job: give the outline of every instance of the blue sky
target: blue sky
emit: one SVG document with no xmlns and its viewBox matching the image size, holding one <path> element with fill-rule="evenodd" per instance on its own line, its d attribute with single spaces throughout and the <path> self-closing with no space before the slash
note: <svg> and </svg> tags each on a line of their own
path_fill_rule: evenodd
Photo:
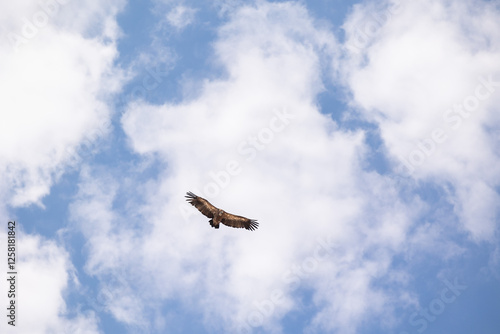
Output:
<svg viewBox="0 0 500 334">
<path fill-rule="evenodd" d="M 6 246 L 7 220 L 17 221 L 18 315 L 16 329 L 1 321 L 1 333 L 396 333 L 497 333 L 500 329 L 500 250 L 499 243 L 500 165 L 499 134 L 500 76 L 500 8 L 496 1 L 315 1 L 307 2 L 218 0 L 212 3 L 175 0 L 131 1 L 116 0 L 105 3 L 54 1 L 0 4 L 0 72 L 2 89 L 0 135 L 0 211 L 4 226 L 0 231 L 0 244 Z M 192 191 L 230 212 L 258 219 L 260 228 L 253 232 L 228 228 L 212 229 L 205 218 L 184 200 L 185 191 Z M 0 291 L 9 290 L 4 279 Z"/>
</svg>

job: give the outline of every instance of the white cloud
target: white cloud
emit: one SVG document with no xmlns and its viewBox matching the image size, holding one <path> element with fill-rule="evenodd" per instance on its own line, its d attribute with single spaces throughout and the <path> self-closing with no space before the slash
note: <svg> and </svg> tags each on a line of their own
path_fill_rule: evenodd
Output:
<svg viewBox="0 0 500 334">
<path fill-rule="evenodd" d="M 72 309 L 68 309 L 65 300 L 67 292 L 71 289 L 75 289 L 79 284 L 76 278 L 74 269 L 70 261 L 68 253 L 63 248 L 52 241 L 33 235 L 23 234 L 18 224 L 16 229 L 17 233 L 16 244 L 17 259 L 16 268 L 17 273 L 16 280 L 16 326 L 12 327 L 5 321 L 1 321 L 0 328 L 3 333 L 91 333 L 98 333 L 97 318 L 93 312 L 76 312 Z M 0 285 L 1 291 L 9 291 L 6 279 L 2 279 Z M 2 294 L 2 305 L 7 305 L 10 301 L 7 296 Z M 0 236 L 1 240 L 8 240 L 4 232 Z"/>
<path fill-rule="evenodd" d="M 169 11 L 166 17 L 169 24 L 173 26 L 178 29 L 182 29 L 189 25 L 193 22 L 196 11 L 195 9 L 181 5 L 177 5 Z"/>
<path fill-rule="evenodd" d="M 14 206 L 40 203 L 42 197 L 48 193 L 51 185 L 78 156 L 74 152 L 80 148 L 84 149 L 98 138 L 107 133 L 110 114 L 107 99 L 119 89 L 122 80 L 119 71 L 113 64 L 116 54 L 116 46 L 114 42 L 118 32 L 113 20 L 120 3 L 115 2 L 107 8 L 94 6 L 91 2 L 79 4 L 53 1 L 44 2 L 30 1 L 22 5 L 2 4 L 1 12 L 8 15 L 4 22 L 4 34 L 0 48 L 0 70 L 2 74 L 0 89 L 4 94 L 0 106 L 2 113 L 2 121 L 0 125 L 0 170 L 3 176 L 2 187 L 10 190 L 8 202 Z M 102 18 L 98 27 L 88 23 L 97 18 Z"/>
<path fill-rule="evenodd" d="M 80 153 L 92 150 L 96 141 L 108 134 L 111 111 L 108 105 L 111 96 L 119 90 L 123 81 L 120 71 L 113 63 L 117 54 L 115 41 L 119 34 L 115 20 L 116 14 L 123 4 L 121 0 L 99 5 L 92 1 L 76 2 L 49 0 L 45 1 L 25 1 L 17 3 L 1 3 L 0 8 L 0 71 L 2 75 L 0 86 L 2 97 L 0 104 L 1 115 L 0 132 L 0 193 L 2 217 L 9 217 L 11 208 L 35 203 L 42 206 L 42 198 L 49 193 L 51 187 L 64 172 L 74 167 L 79 160 Z M 1 333 L 98 333 L 98 320 L 94 312 L 87 312 L 66 305 L 65 299 L 68 293 L 79 284 L 75 276 L 75 271 L 64 248 L 52 241 L 36 235 L 23 234 L 18 228 L 18 245 L 18 323 L 14 330 L 2 320 Z M 1 291 L 8 291 L 2 278 Z M 6 238 L 4 233 L 0 233 L 1 244 Z"/>
<path fill-rule="evenodd" d="M 125 305 L 110 298 L 106 306 L 115 317 L 130 324 L 145 325 L 150 314 L 167 300 L 177 300 L 193 312 L 203 312 L 206 327 L 233 332 L 263 325 L 267 332 L 280 332 L 278 321 L 288 312 L 301 307 L 296 294 L 297 286 L 313 289 L 318 313 L 311 329 L 323 328 L 351 332 L 362 316 L 382 313 L 388 299 L 383 290 L 371 287 L 372 280 L 387 275 L 392 254 L 404 246 L 405 236 L 419 207 L 398 200 L 397 184 L 388 178 L 362 170 L 361 165 L 365 153 L 364 134 L 360 131 L 343 131 L 328 116 L 321 114 L 316 102 L 317 95 L 323 90 L 322 67 L 338 47 L 331 33 L 315 23 L 302 6 L 289 3 L 262 3 L 253 7 L 243 7 L 234 13 L 228 23 L 219 30 L 219 38 L 215 44 L 216 61 L 226 70 L 224 79 L 205 81 L 198 96 L 177 104 L 153 105 L 140 101 L 131 104 L 121 120 L 132 150 L 146 157 L 154 154 L 165 163 L 165 170 L 154 183 L 137 186 L 128 179 L 118 180 L 99 170 L 82 173 L 79 195 L 72 207 L 72 219 L 78 222 L 89 241 L 88 273 L 101 279 L 103 288 L 124 299 Z M 224 228 L 215 231 L 209 227 L 207 220 L 185 202 L 183 196 L 189 189 L 232 212 L 259 219 L 259 230 L 252 232 Z M 117 194 L 140 193 L 148 202 L 139 209 L 140 215 L 130 218 L 128 210 L 121 213 L 114 208 Z M 258 308 L 271 298 L 277 300 L 269 313 Z M 331 253 L 319 259 L 318 247 L 322 242 Z M 351 302 L 347 308 L 337 307 L 347 299 Z M 114 277 L 114 284 L 108 284 L 109 277 Z M 372 297 L 369 304 L 365 295 Z"/>
<path fill-rule="evenodd" d="M 490 240 L 494 237 L 500 197 L 495 189 L 500 181 L 497 171 L 499 167 L 498 149 L 493 143 L 497 142 L 495 132 L 498 127 L 498 103 L 500 99 L 500 65 L 497 60 L 500 55 L 500 42 L 499 12 L 493 3 L 478 1 L 467 1 L 456 3 L 441 1 L 398 1 L 399 5 L 380 9 L 362 5 L 358 6 L 345 25 L 347 39 L 346 46 L 347 57 L 341 68 L 341 75 L 352 92 L 353 102 L 364 116 L 378 124 L 386 147 L 395 164 L 406 174 L 415 179 L 436 182 L 448 190 L 449 201 L 453 203 L 464 228 L 474 240 Z"/>
</svg>

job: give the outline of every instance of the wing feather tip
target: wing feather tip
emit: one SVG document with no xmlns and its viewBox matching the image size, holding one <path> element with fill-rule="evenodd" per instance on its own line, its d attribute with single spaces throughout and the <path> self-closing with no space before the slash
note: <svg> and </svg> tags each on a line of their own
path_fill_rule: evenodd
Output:
<svg viewBox="0 0 500 334">
<path fill-rule="evenodd" d="M 185 196 L 187 198 L 186 200 L 191 202 L 192 201 L 196 199 L 198 197 L 195 194 L 190 191 L 189 190 Z"/>
<path fill-rule="evenodd" d="M 258 220 L 250 219 L 249 226 L 248 225 L 248 230 L 253 231 L 257 229 L 258 229 L 259 223 L 256 221 Z"/>
</svg>

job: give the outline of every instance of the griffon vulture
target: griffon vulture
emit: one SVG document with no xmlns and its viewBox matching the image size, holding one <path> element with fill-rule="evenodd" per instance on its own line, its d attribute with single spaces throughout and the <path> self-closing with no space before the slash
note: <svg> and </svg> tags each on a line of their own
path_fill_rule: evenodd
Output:
<svg viewBox="0 0 500 334">
<path fill-rule="evenodd" d="M 219 224 L 221 223 L 228 226 L 236 228 L 244 228 L 248 230 L 254 230 L 258 228 L 258 223 L 256 220 L 250 219 L 240 216 L 231 214 L 213 206 L 210 202 L 205 199 L 201 197 L 197 196 L 191 192 L 187 192 L 186 198 L 188 202 L 198 209 L 202 214 L 210 218 L 209 222 L 211 226 L 217 229 L 219 228 Z"/>
</svg>

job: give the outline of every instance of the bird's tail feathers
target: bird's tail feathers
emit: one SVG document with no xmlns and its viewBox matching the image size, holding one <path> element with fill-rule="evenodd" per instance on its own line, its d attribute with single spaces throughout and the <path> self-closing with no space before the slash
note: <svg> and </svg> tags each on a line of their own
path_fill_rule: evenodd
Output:
<svg viewBox="0 0 500 334">
<path fill-rule="evenodd" d="M 213 224 L 213 219 L 210 219 L 209 222 L 212 227 L 218 229 L 219 228 L 218 224 L 217 226 Z"/>
</svg>

